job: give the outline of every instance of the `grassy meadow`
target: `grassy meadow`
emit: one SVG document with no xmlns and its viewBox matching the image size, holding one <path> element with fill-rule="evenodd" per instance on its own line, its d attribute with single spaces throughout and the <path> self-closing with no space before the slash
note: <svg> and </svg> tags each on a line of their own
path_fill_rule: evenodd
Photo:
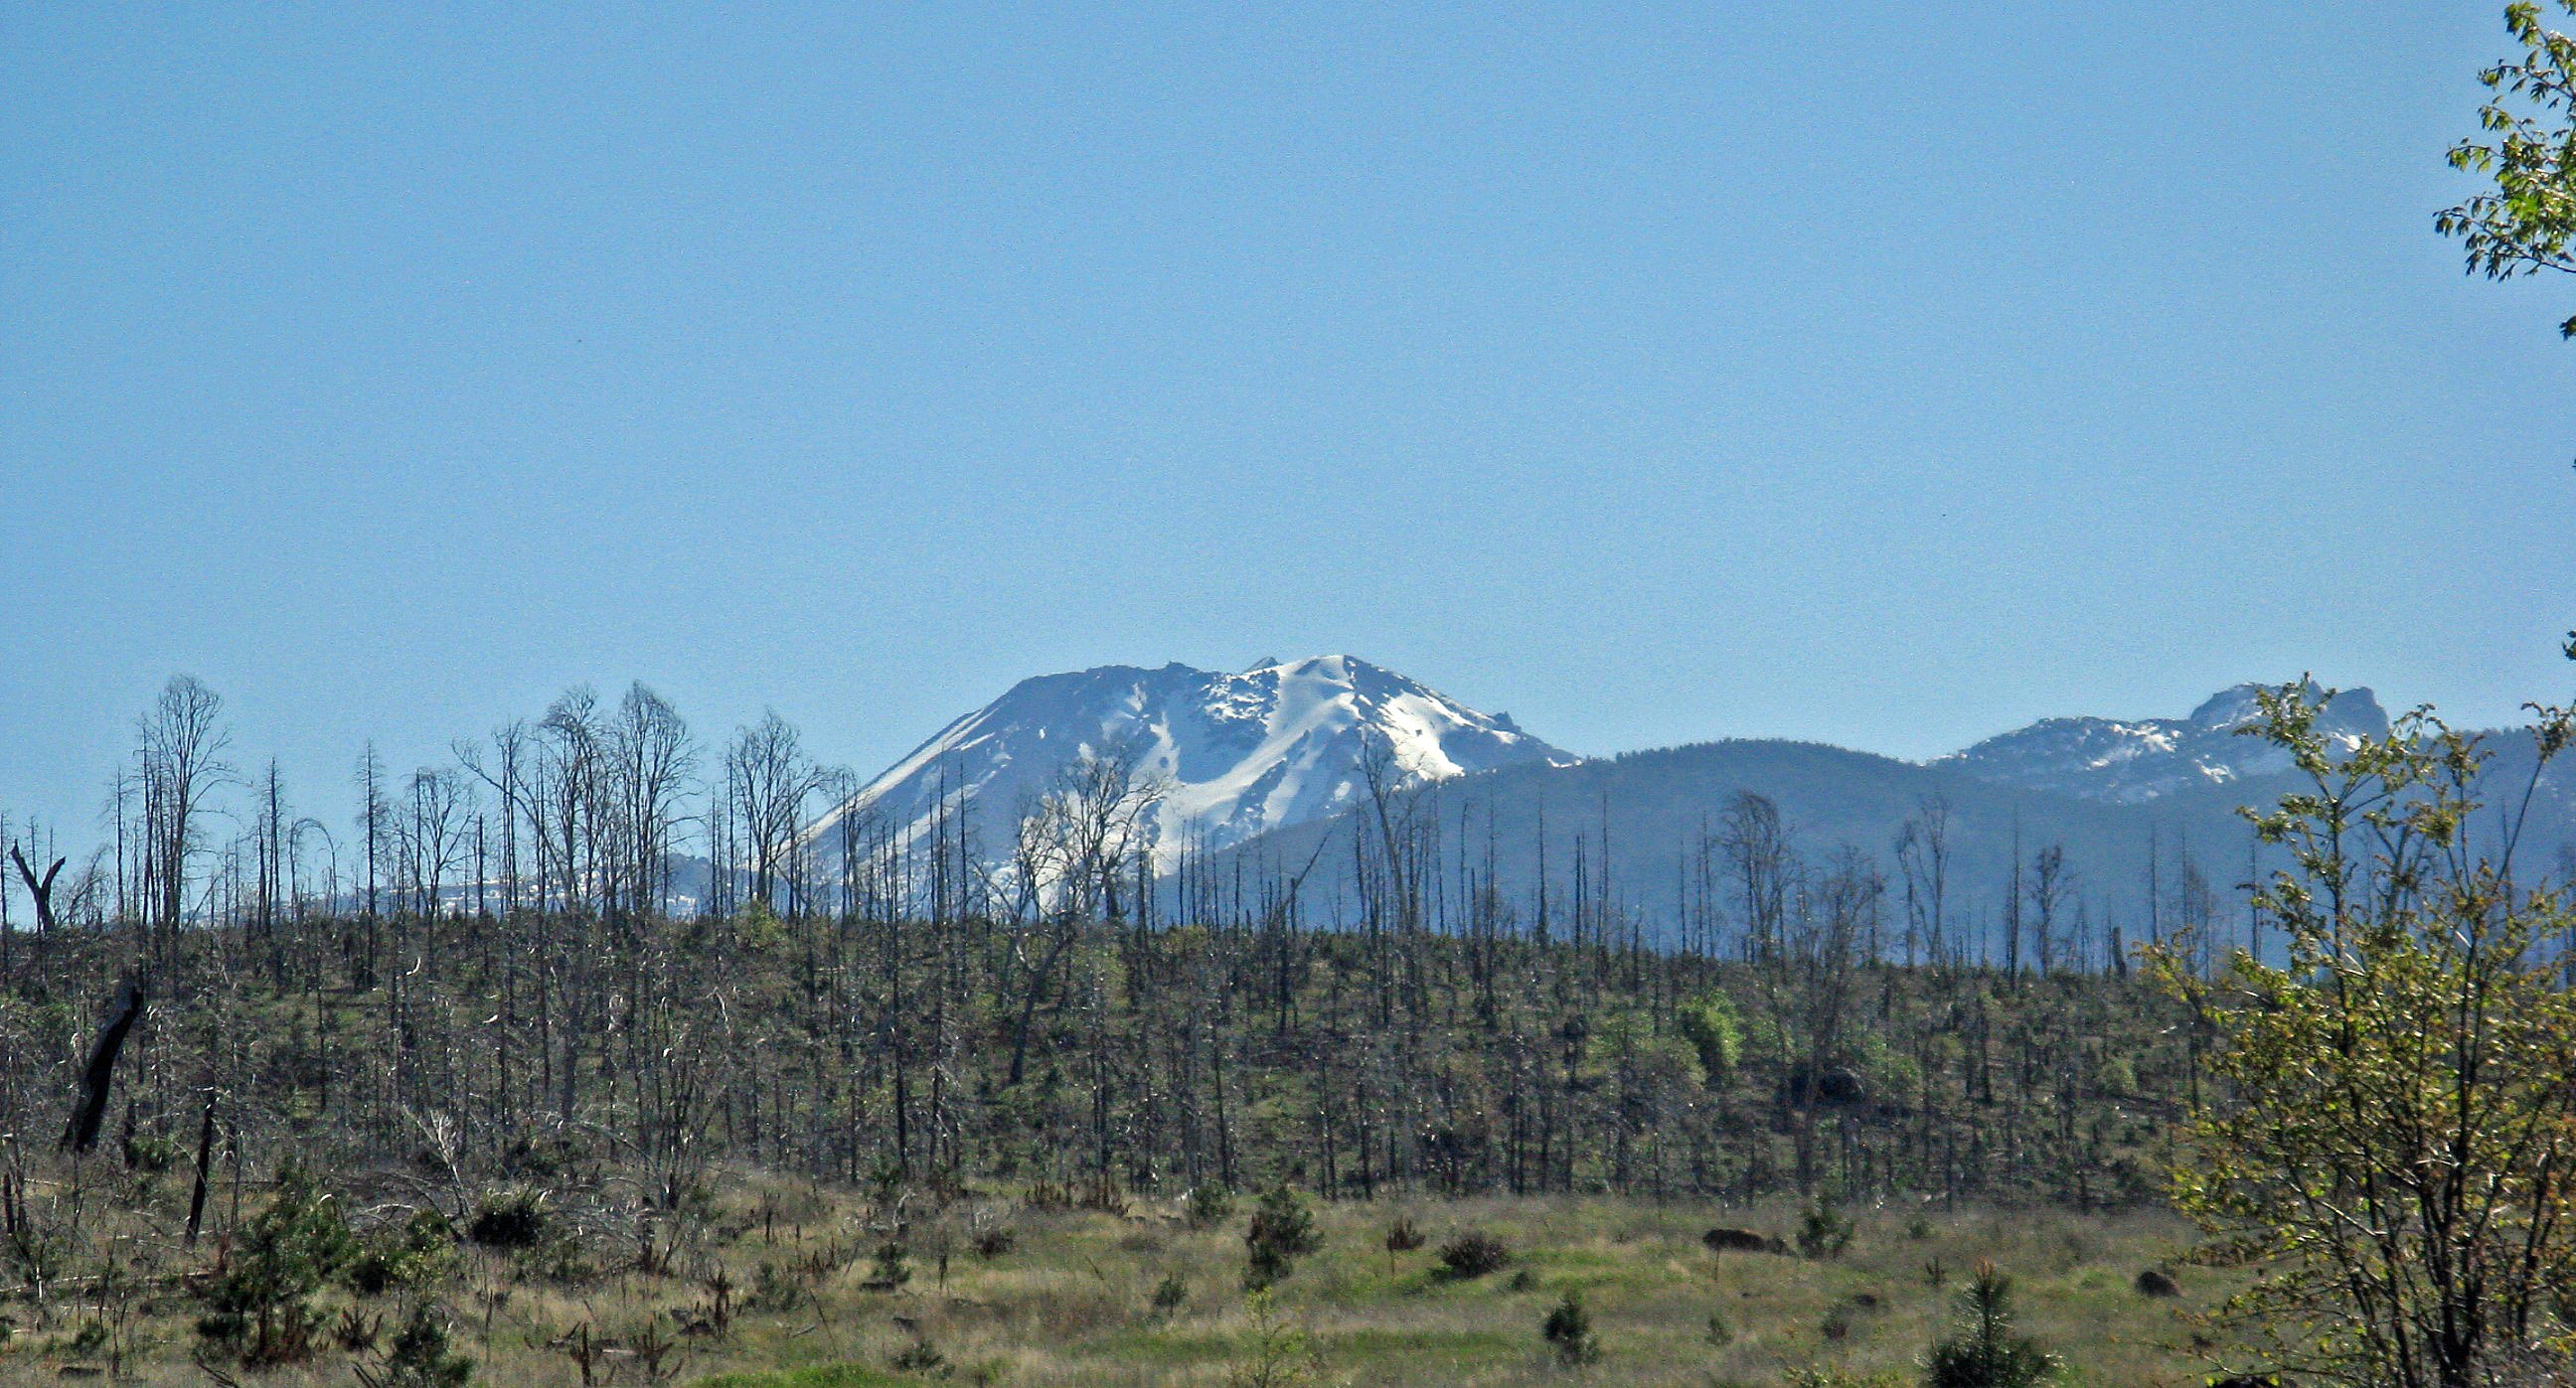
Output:
<svg viewBox="0 0 2576 1388">
<path fill-rule="evenodd" d="M 1853 1210 L 1851 1240 L 1838 1256 L 1708 1251 L 1700 1235 L 1716 1224 L 1795 1239 L 1800 1211 L 1567 1196 L 1313 1204 L 1319 1244 L 1271 1294 L 1272 1383 L 1689 1385 L 1914 1382 L 1916 1360 L 1946 1325 L 1970 1270 L 1989 1259 L 2013 1278 L 2023 1328 L 2066 1359 L 2070 1383 L 2141 1385 L 2200 1384 L 2209 1345 L 2189 1319 L 2228 1290 L 2222 1275 L 2178 1265 L 2189 1233 L 2157 1212 Z M 517 1250 L 461 1244 L 439 1276 L 454 1348 L 474 1360 L 477 1382 L 518 1385 L 701 1384 L 711 1388 L 830 1388 L 937 1381 L 1029 1385 L 1179 1385 L 1258 1381 L 1260 1327 L 1245 1293 L 1247 1199 L 1215 1226 L 1193 1228 L 1180 1204 L 1135 1202 L 1119 1212 L 995 1198 L 957 1202 L 937 1214 L 763 1180 L 745 1182 L 635 1257 L 581 1236 L 577 1211 L 556 1212 L 545 1237 Z M 122 1289 L 64 1288 L 41 1309 L 22 1307 L 0 1359 L 0 1381 L 35 1383 L 93 1374 L 143 1384 L 224 1382 L 191 1361 L 195 1304 L 173 1279 Z M 237 1382 L 287 1388 L 358 1384 L 401 1318 L 403 1291 L 366 1299 L 337 1284 L 315 1297 L 319 1351 L 304 1363 L 262 1371 L 217 1370 Z M 1566 1367 L 1541 1336 L 1541 1324 L 1567 1292 L 1580 1293 L 1601 1351 L 1597 1363 Z M 1483 1276 L 1446 1276 L 1439 1250 L 1468 1230 L 1500 1240 L 1509 1261 Z M 2150 1298 L 2135 1283 L 2150 1266 L 2171 1271 L 2182 1294 Z M 1422 1246 L 1390 1252 L 1385 1235 L 1400 1217 L 1420 1230 Z M 899 1267 L 880 1255 L 896 1216 L 907 1221 Z M 349 1349 L 342 1329 L 375 1330 L 376 1348 Z M 109 1236 L 141 1244 L 159 1234 L 131 1227 Z"/>
</svg>

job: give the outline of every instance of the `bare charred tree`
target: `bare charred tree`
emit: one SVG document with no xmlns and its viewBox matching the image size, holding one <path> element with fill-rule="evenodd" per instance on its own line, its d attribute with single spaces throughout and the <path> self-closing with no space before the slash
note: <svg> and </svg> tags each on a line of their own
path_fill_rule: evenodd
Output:
<svg viewBox="0 0 2576 1388">
<path fill-rule="evenodd" d="M 251 925 L 265 952 L 272 974 L 283 966 L 277 935 L 287 890 L 288 865 L 286 861 L 290 829 L 282 776 L 277 760 L 271 757 L 261 782 L 252 831 L 252 846 L 255 866 Z"/>
<path fill-rule="evenodd" d="M 1057 967 L 1089 921 L 1117 921 L 1122 917 L 1121 884 L 1129 869 L 1151 849 L 1151 814 L 1165 791 L 1159 778 L 1138 774 L 1130 750 L 1114 747 L 1102 753 L 1087 750 L 1062 769 L 1052 790 L 1024 809 L 1015 841 L 1017 858 L 1032 875 L 1044 936 L 1039 959 L 1027 961 L 1028 938 L 1024 933 L 1017 942 L 1027 978 L 1014 1031 L 1008 1083 L 1021 1083 L 1036 1011 L 1055 979 Z"/>
<path fill-rule="evenodd" d="M 362 753 L 356 774 L 361 800 L 357 824 L 363 857 L 363 960 L 359 975 L 360 990 L 373 989 L 380 972 L 378 929 L 380 901 L 380 868 L 390 835 L 391 811 L 385 796 L 383 764 L 371 740 Z"/>
<path fill-rule="evenodd" d="M 2072 874 L 2065 861 L 2063 844 L 2051 844 L 2040 851 L 2034 862 L 2029 882 L 2028 898 L 2031 909 L 2038 968 L 2044 975 L 2057 971 L 2063 932 L 2058 922 L 2073 884 Z"/>
<path fill-rule="evenodd" d="M 1436 814 L 1431 800 L 1404 791 L 1427 778 L 1419 769 L 1406 764 L 1394 742 L 1372 728 L 1364 737 L 1358 766 L 1366 795 L 1365 816 L 1373 830 L 1374 856 L 1363 852 L 1356 871 L 1378 955 L 1380 1022 L 1388 1022 L 1395 997 L 1401 996 L 1415 1017 L 1421 1013 L 1426 995 L 1419 946 L 1428 911 L 1429 884 L 1436 878 Z"/>
<path fill-rule="evenodd" d="M 2008 878 L 2003 896 L 2004 970 L 2008 978 L 2018 978 L 2022 964 L 2024 884 L 2024 860 L 2019 813 L 2017 808 L 2012 821 Z"/>
<path fill-rule="evenodd" d="M 102 1017 L 80 1076 L 81 1096 L 66 1127 L 61 1146 L 75 1152 L 87 1152 L 97 1140 L 109 1100 L 116 1067 L 130 1033 L 146 1009 L 146 992 L 129 978 L 120 987 L 106 1014 Z"/>
<path fill-rule="evenodd" d="M 1939 966 L 1945 963 L 1947 889 L 1951 851 L 1949 839 L 1950 808 L 1946 798 L 1934 794 L 1919 801 L 1917 811 L 1901 828 L 1894 848 L 1902 881 L 1907 925 L 1905 963 L 1915 965 L 1918 945 L 1926 962 Z"/>
<path fill-rule="evenodd" d="M 1756 961 L 1755 977 L 1762 1003 L 1782 1048 L 1777 1099 L 1792 1135 L 1797 1186 L 1802 1194 L 1814 1191 L 1819 1171 L 1818 1127 L 1826 1110 L 1858 1100 L 1860 1083 L 1849 1067 L 1851 1007 L 1864 933 L 1884 891 L 1884 879 L 1854 850 L 1846 849 L 1823 871 L 1808 871 L 1791 858 L 1782 866 L 1782 876 L 1795 882 L 1776 947 Z"/>
<path fill-rule="evenodd" d="M 12 862 L 30 894 L 38 931 L 49 934 L 58 924 L 53 902 L 53 891 L 56 879 L 67 859 L 57 855 L 40 876 L 32 867 L 22 851 L 23 845 L 13 842 L 9 851 Z"/>
<path fill-rule="evenodd" d="M 743 861 L 718 865 L 722 868 L 737 867 L 748 872 L 754 898 L 774 910 L 779 906 L 778 890 L 785 878 L 804 823 L 807 802 L 821 784 L 821 771 L 803 752 L 800 733 L 772 709 L 756 724 L 738 730 L 724 757 L 725 792 Z"/>
<path fill-rule="evenodd" d="M 531 734 L 525 721 L 513 721 L 493 731 L 489 756 L 471 740 L 460 740 L 452 746 L 458 763 L 484 784 L 498 811 L 498 873 L 503 915 L 513 913 L 523 905 L 520 825 L 525 823 L 533 826 L 540 822 L 541 804 L 528 777 L 531 770 Z"/>
<path fill-rule="evenodd" d="M 602 789 L 602 740 L 595 690 L 584 684 L 567 691 L 550 706 L 537 729 L 542 740 L 540 817 L 537 830 L 542 860 L 552 862 L 555 902 L 564 910 L 592 907 L 599 883 L 598 862 L 601 811 L 606 798 Z"/>
<path fill-rule="evenodd" d="M 626 907 L 633 911 L 661 911 L 667 904 L 670 858 L 687 780 L 695 768 L 695 754 L 685 721 L 663 697 L 639 682 L 631 685 L 621 700 L 607 730 L 614 804 L 623 839 L 621 889 Z"/>
<path fill-rule="evenodd" d="M 187 894 L 192 862 L 201 847 L 207 799 L 232 773 L 222 759 L 230 734 L 220 725 L 221 699 L 192 676 L 174 675 L 137 725 L 137 760 L 143 791 L 147 872 L 153 889 L 149 894 L 164 958 L 174 955 L 177 934 L 187 914 Z"/>
<path fill-rule="evenodd" d="M 421 768 L 408 779 L 405 813 L 400 830 L 402 881 L 410 896 L 413 914 L 430 921 L 447 913 L 446 889 L 451 876 L 467 859 L 467 838 L 474 812 L 470 788 L 457 772 L 444 768 Z"/>
<path fill-rule="evenodd" d="M 1775 803 L 1768 798 L 1748 791 L 1736 794 L 1722 816 L 1720 842 L 1734 882 L 1745 933 L 1747 957 L 1759 963 L 1777 952 L 1786 916 L 1792 863 L 1787 829 Z"/>
</svg>

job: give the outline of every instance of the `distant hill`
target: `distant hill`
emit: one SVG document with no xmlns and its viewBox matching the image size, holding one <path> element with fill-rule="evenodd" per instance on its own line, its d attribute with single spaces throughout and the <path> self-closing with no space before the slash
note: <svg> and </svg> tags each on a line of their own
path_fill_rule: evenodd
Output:
<svg viewBox="0 0 2576 1388">
<path fill-rule="evenodd" d="M 1650 938 L 1674 939 L 1704 894 L 1697 862 L 1735 795 L 1748 791 L 1776 802 L 1800 854 L 1818 862 L 1848 847 L 1889 878 L 1891 920 L 1901 880 L 1893 846 L 1907 823 L 1946 806 L 1950 918 L 1965 940 L 1993 942 L 2010 897 L 2016 841 L 2026 874 L 2042 849 L 2059 847 L 2071 876 L 2067 910 L 2083 912 L 2088 956 L 2099 957 L 2115 924 L 2130 943 L 2196 909 L 2211 913 L 2224 940 L 2245 939 L 2244 882 L 2281 866 L 2279 849 L 2257 849 L 2239 806 L 2272 804 L 2298 783 L 2274 750 L 2250 737 L 2215 742 L 2214 729 L 2238 715 L 2232 690 L 2184 721 L 2125 725 L 2109 740 L 2084 720 L 2054 720 L 1923 765 L 1814 743 L 1739 739 L 1460 778 L 1416 791 L 1439 824 L 1447 910 L 1458 911 L 1469 876 L 1490 876 L 1525 925 L 1536 915 L 1543 843 L 1551 915 L 1571 918 L 1579 854 L 1585 896 L 1639 921 Z M 1352 835 L 1373 832 L 1370 822 L 1348 815 L 1261 835 L 1199 866 L 1202 883 L 1280 876 L 1315 862 L 1300 899 L 1315 920 L 1350 919 L 1360 896 L 1349 884 Z M 2576 837 L 2576 778 L 2563 765 L 2537 787 L 2517 860 L 2558 872 Z M 2501 845 L 2505 816 L 2520 802 L 2533 760 L 2527 734 L 2492 734 L 2486 808 L 2473 830 L 2489 850 Z M 2350 730 L 2385 728 L 2385 717 L 2366 694 L 2334 701 Z M 1720 913 L 1736 911 L 1724 881 L 1713 886 Z M 2134 751 L 2104 755 L 2132 737 Z"/>
</svg>

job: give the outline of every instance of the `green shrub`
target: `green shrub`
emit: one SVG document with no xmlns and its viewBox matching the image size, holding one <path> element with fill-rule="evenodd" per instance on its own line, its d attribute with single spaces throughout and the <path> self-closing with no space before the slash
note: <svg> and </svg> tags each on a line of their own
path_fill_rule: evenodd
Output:
<svg viewBox="0 0 2576 1388">
<path fill-rule="evenodd" d="M 478 1246 L 500 1249 L 525 1249 L 535 1247 L 543 1238 L 550 1220 L 549 1203 L 544 1192 L 522 1186 L 486 1193 L 479 1198 L 466 1228 L 467 1237 Z"/>
<path fill-rule="evenodd" d="M 2060 1362 L 2031 1339 L 2014 1333 L 2009 1280 L 1989 1264 L 1981 1263 L 1971 1284 L 1962 1294 L 1958 1324 L 1952 1336 L 1936 1344 L 1926 1359 L 1926 1388 L 2032 1388 L 2055 1377 Z"/>
<path fill-rule="evenodd" d="M 1292 1190 L 1282 1185 L 1263 1196 L 1255 1209 L 1246 1236 L 1249 1264 L 1246 1276 L 1246 1285 L 1257 1290 L 1289 1276 L 1297 1258 L 1316 1252 L 1321 1242 L 1313 1227 L 1312 1215 L 1300 1197 Z"/>
<path fill-rule="evenodd" d="M 1188 1284 L 1178 1273 L 1167 1273 L 1156 1286 L 1150 1298 L 1151 1307 L 1157 1314 L 1167 1316 L 1176 1312 L 1186 1303 L 1188 1295 Z"/>
<path fill-rule="evenodd" d="M 1302 1388 L 1317 1381 L 1321 1362 L 1302 1324 L 1280 1310 L 1271 1291 L 1261 1287 L 1249 1293 L 1246 1306 L 1246 1331 L 1240 1354 L 1229 1365 L 1225 1381 L 1227 1388 Z"/>
<path fill-rule="evenodd" d="M 1444 1276 L 1457 1280 L 1474 1279 L 1499 1270 L 1511 1262 L 1511 1253 L 1501 1241 L 1480 1231 L 1469 1230 L 1443 1243 L 1438 1254 Z"/>
<path fill-rule="evenodd" d="M 1206 1230 L 1221 1226 L 1232 1218 L 1235 1208 L 1233 1194 L 1220 1184 L 1209 1183 L 1194 1187 L 1185 1201 L 1185 1221 L 1191 1229 Z"/>
<path fill-rule="evenodd" d="M 1740 1058 L 1742 1046 L 1741 1027 L 1732 1003 L 1722 995 L 1712 994 L 1681 1006 L 1678 1018 L 1684 1038 L 1690 1042 L 1699 1060 L 1708 1087 L 1720 1088 L 1731 1078 Z"/>
<path fill-rule="evenodd" d="M 1891 1048 L 1883 1037 L 1873 1034 L 1862 1039 L 1857 1064 L 1867 1093 L 1892 1097 L 1914 1095 L 1923 1088 L 1923 1072 L 1920 1064 L 1909 1051 Z"/>
<path fill-rule="evenodd" d="M 1801 1254 L 1812 1259 L 1839 1257 L 1849 1244 L 1854 1234 L 1854 1225 L 1831 1198 L 1822 1198 L 1810 1203 L 1803 1215 L 1796 1242 Z"/>
<path fill-rule="evenodd" d="M 180 1163 L 186 1154 L 181 1144 L 169 1138 L 146 1134 L 127 1138 L 122 1144 L 125 1163 L 131 1169 L 146 1175 L 166 1174 Z"/>
<path fill-rule="evenodd" d="M 1415 1222 L 1407 1216 L 1399 1215 L 1391 1224 L 1384 1240 L 1384 1246 L 1390 1254 L 1414 1251 L 1426 1245 L 1427 1238 Z"/>
<path fill-rule="evenodd" d="M 1553 1348 L 1560 1363 L 1572 1367 L 1593 1364 L 1601 1358 L 1601 1349 L 1578 1291 L 1569 1290 L 1556 1307 L 1551 1310 L 1542 1325 L 1542 1336 Z"/>
<path fill-rule="evenodd" d="M 866 1284 L 875 1290 L 893 1290 L 907 1284 L 913 1275 L 909 1260 L 910 1250 L 906 1244 L 896 1239 L 889 1239 L 879 1245 L 875 1252 L 873 1266 Z"/>
<path fill-rule="evenodd" d="M 741 948 L 754 953 L 774 952 L 788 937 L 788 928 L 768 903 L 755 897 L 737 912 L 730 923 L 735 940 Z"/>
<path fill-rule="evenodd" d="M 448 1222 L 434 1210 L 419 1210 L 401 1225 L 380 1230 L 360 1241 L 342 1274 L 343 1283 L 362 1296 L 380 1296 L 395 1290 L 421 1288 L 443 1277 L 454 1263 L 454 1238 Z"/>
<path fill-rule="evenodd" d="M 273 1202 L 245 1224 L 237 1247 L 205 1292 L 207 1312 L 196 1325 L 200 1336 L 256 1368 L 297 1362 L 309 1356 L 316 1324 L 307 1300 L 350 1259 L 355 1247 L 336 1204 L 300 1166 L 281 1167 Z"/>
<path fill-rule="evenodd" d="M 890 1366 L 900 1372 L 943 1376 L 950 1366 L 947 1357 L 929 1340 L 921 1337 L 889 1359 Z"/>
<path fill-rule="evenodd" d="M 795 1269 L 764 1259 L 757 1266 L 754 1285 L 746 1295 L 744 1303 L 747 1309 L 768 1313 L 782 1313 L 794 1310 L 806 1297 L 806 1288 Z"/>
<path fill-rule="evenodd" d="M 427 1302 L 415 1305 L 375 1368 L 354 1365 L 355 1372 L 366 1388 L 459 1388 L 473 1379 L 474 1361 L 453 1351 L 446 1322 Z"/>
</svg>

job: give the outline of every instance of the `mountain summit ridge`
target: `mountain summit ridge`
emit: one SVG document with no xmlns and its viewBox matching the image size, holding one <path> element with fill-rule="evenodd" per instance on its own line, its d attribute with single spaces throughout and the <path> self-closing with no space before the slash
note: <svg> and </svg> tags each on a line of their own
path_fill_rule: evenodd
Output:
<svg viewBox="0 0 2576 1388">
<path fill-rule="evenodd" d="M 1485 714 L 1383 666 L 1342 653 L 1282 661 L 1271 657 L 1232 674 L 1172 662 L 1157 669 L 1111 665 L 1025 678 L 986 706 L 955 720 L 808 828 L 811 836 L 850 814 L 875 815 L 902 841 L 924 833 L 943 801 L 978 805 L 980 831 L 989 836 L 1085 751 L 1127 750 L 1137 772 L 1165 783 L 1150 826 L 1157 865 L 1168 869 L 1187 847 L 1221 848 L 1266 831 L 1336 814 L 1358 802 L 1362 756 L 1370 738 L 1383 738 L 1405 783 L 1416 783 L 1534 762 L 1568 764 L 1578 759 L 1520 730 L 1507 714 Z"/>
<path fill-rule="evenodd" d="M 1984 740 L 1964 750 L 1931 760 L 1927 765 L 1960 770 L 1987 782 L 2133 804 L 2198 786 L 2223 784 L 2290 769 L 2288 751 L 2240 731 L 2261 717 L 2257 693 L 2273 686 L 2248 683 L 2229 687 L 2203 700 L 2187 717 L 2120 720 L 2088 716 L 2048 718 Z M 2335 691 L 2320 714 L 2319 728 L 2335 746 L 2348 749 L 2362 737 L 2385 736 L 2390 721 L 2371 690 L 2365 687 Z M 2311 699 L 2324 698 L 2328 692 L 2311 682 L 2307 686 Z"/>
<path fill-rule="evenodd" d="M 896 845 L 922 838 L 939 818 L 966 809 L 980 857 L 1005 853 L 1014 818 L 1083 754 L 1123 750 L 1136 773 L 1161 783 L 1146 829 L 1156 869 L 1169 872 L 1187 851 L 1218 852 L 1277 831 L 1335 819 L 1362 804 L 1368 792 L 1362 764 L 1372 740 L 1388 746 L 1403 786 L 1442 782 L 1483 771 L 1569 769 L 1587 762 L 1523 731 L 1507 713 L 1479 711 L 1391 669 L 1344 653 L 1285 660 L 1266 657 L 1237 672 L 1214 671 L 1175 661 L 1156 668 L 1116 664 L 1028 677 L 979 709 L 957 718 L 808 827 L 815 840 L 846 815 L 864 815 Z M 2220 689 L 2180 718 L 2115 719 L 2083 715 L 2043 719 L 1911 766 L 2004 789 L 2048 793 L 2111 805 L 2139 806 L 2271 776 L 2290 767 L 2286 751 L 2238 732 L 2259 717 L 2258 683 Z M 2387 731 L 2390 720 L 2369 688 L 2338 691 L 2320 718 L 2321 729 L 2341 747 Z M 1715 789 L 1767 789 L 1758 775 L 1741 787 Z"/>
</svg>

